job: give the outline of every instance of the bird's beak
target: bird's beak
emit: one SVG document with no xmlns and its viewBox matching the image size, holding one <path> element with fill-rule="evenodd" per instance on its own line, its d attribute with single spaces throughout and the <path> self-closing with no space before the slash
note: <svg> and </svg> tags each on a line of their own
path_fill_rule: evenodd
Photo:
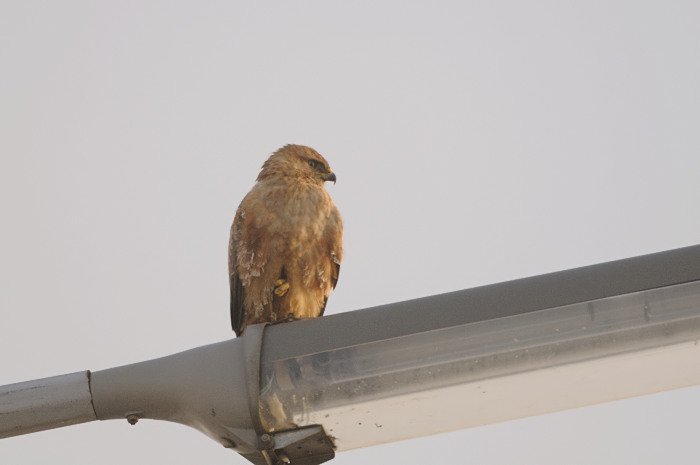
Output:
<svg viewBox="0 0 700 465">
<path fill-rule="evenodd" d="M 324 180 L 325 181 L 332 181 L 335 185 L 336 181 L 336 174 L 331 171 L 329 171 L 329 173 L 325 175 Z"/>
</svg>

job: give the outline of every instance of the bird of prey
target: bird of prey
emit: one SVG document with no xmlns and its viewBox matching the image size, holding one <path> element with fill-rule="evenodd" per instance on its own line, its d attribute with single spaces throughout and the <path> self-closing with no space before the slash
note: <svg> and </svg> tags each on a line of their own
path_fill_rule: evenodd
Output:
<svg viewBox="0 0 700 465">
<path fill-rule="evenodd" d="M 317 317 L 323 314 L 329 294 L 337 283 L 342 255 L 342 242 L 343 226 L 339 211 L 323 186 L 326 181 L 336 181 L 336 177 L 326 160 L 312 148 L 298 145 L 286 145 L 271 155 L 264 163 L 254 186 L 238 207 L 231 229 L 229 252 L 230 307 L 232 328 L 239 337 L 248 324 Z"/>
</svg>

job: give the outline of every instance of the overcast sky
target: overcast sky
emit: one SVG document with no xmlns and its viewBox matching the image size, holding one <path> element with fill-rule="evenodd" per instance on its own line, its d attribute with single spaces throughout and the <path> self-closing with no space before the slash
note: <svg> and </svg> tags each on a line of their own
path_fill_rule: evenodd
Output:
<svg viewBox="0 0 700 465">
<path fill-rule="evenodd" d="M 700 5 L 697 1 L 289 2 L 251 6 L 253 2 L 209 1 L 32 2 L 0 1 L 0 295 L 0 384 L 137 362 L 233 337 L 228 318 L 227 248 L 234 211 L 269 154 L 286 143 L 310 144 L 328 159 L 339 181 L 327 187 L 345 218 L 345 255 L 338 286 L 327 304 L 330 314 L 700 243 L 700 187 Z M 338 454 L 333 464 L 436 463 L 512 464 L 689 463 L 696 459 L 700 388 L 688 389 Z M 245 460 L 193 429 L 161 421 L 89 423 L 0 441 L 1 463 L 140 464 L 244 464 Z"/>
</svg>

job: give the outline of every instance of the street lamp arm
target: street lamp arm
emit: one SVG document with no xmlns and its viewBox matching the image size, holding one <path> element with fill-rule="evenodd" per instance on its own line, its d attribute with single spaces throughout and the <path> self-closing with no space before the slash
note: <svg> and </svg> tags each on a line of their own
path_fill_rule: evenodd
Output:
<svg viewBox="0 0 700 465">
<path fill-rule="evenodd" d="M 700 254 L 699 245 L 690 247 L 324 317 L 274 325 L 250 325 L 241 337 L 153 360 L 95 372 L 82 372 L 0 387 L 0 438 L 101 419 L 126 419 L 132 424 L 143 418 L 172 421 L 193 427 L 257 465 L 285 463 L 312 465 L 331 459 L 335 452 L 515 419 L 700 384 Z"/>
<path fill-rule="evenodd" d="M 79 372 L 13 384 L 0 387 L 0 438 L 4 438 L 97 420 L 92 404 L 90 389 L 90 371 Z"/>
</svg>

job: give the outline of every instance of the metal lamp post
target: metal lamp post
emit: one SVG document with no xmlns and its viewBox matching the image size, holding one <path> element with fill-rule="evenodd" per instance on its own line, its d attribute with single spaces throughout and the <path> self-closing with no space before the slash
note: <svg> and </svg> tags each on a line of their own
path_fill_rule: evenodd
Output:
<svg viewBox="0 0 700 465">
<path fill-rule="evenodd" d="M 700 249 L 696 246 L 315 319 L 271 326 L 251 325 L 242 337 L 148 361 L 95 372 L 80 372 L 0 387 L 0 438 L 96 420 L 125 419 L 133 424 L 142 419 L 170 420 L 193 427 L 256 464 L 316 465 L 334 457 L 335 452 L 540 414 L 700 384 Z"/>
</svg>

